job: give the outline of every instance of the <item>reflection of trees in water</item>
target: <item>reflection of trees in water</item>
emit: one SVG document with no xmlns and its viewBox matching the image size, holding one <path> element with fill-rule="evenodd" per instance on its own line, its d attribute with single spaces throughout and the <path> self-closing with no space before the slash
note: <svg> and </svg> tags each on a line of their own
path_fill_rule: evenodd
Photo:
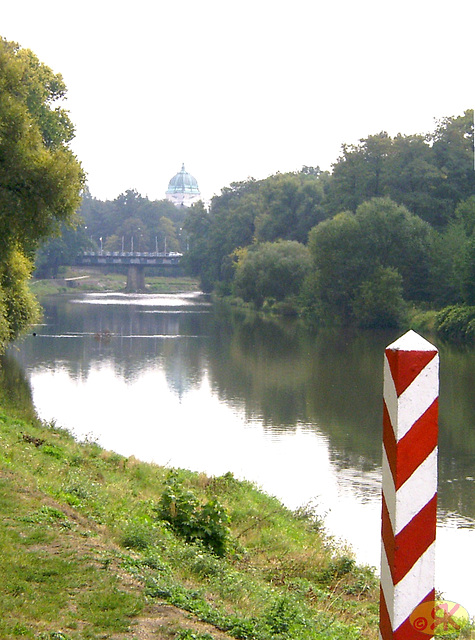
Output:
<svg viewBox="0 0 475 640">
<path fill-rule="evenodd" d="M 474 391 L 475 369 L 475 351 L 440 345 L 440 397 L 439 420 L 439 486 L 438 503 L 440 508 L 446 511 L 461 512 L 475 519 L 475 396 Z"/>
<path fill-rule="evenodd" d="M 339 469 L 373 470 L 381 464 L 383 362 L 384 350 L 397 336 L 392 333 L 346 333 L 326 331 L 315 336 L 305 331 L 298 322 L 247 317 L 226 307 L 217 306 L 209 313 L 178 313 L 176 308 L 164 312 L 138 306 L 54 304 L 46 307 L 46 326 L 37 328 L 38 337 L 27 339 L 17 357 L 33 368 L 65 368 L 73 379 L 82 379 L 103 363 L 112 366 L 117 375 L 130 382 L 146 371 L 163 371 L 170 389 L 180 397 L 189 390 L 198 388 L 207 374 L 213 392 L 227 405 L 243 407 L 248 420 L 259 419 L 268 432 L 295 431 L 300 424 L 307 430 L 317 430 L 328 438 L 330 456 Z M 475 482 L 465 478 L 475 476 L 475 396 L 472 389 L 475 376 L 475 352 L 466 353 L 443 347 L 441 353 L 439 503 L 442 508 L 475 515 Z M 24 393 L 31 401 L 31 392 L 15 381 L 17 373 L 11 373 L 10 392 Z M 56 339 L 47 335 L 69 332 L 76 337 Z"/>
<path fill-rule="evenodd" d="M 331 460 L 341 469 L 375 470 L 381 465 L 384 349 L 398 336 L 387 332 L 346 333 L 326 331 L 314 336 L 298 328 L 298 324 L 258 319 L 246 322 L 231 313 L 214 316 L 209 356 L 212 385 L 222 400 L 231 403 L 237 398 L 245 398 L 247 419 L 260 418 L 266 430 L 274 432 L 294 430 L 301 424 L 307 429 L 314 429 L 328 436 Z M 475 397 L 473 393 L 473 381 L 475 377 L 475 353 L 468 355 L 442 349 L 439 456 L 439 506 L 475 517 L 475 481 L 466 478 L 475 477 Z"/>
<path fill-rule="evenodd" d="M 116 375 L 130 382 L 147 370 L 163 369 L 170 387 L 180 395 L 186 390 L 200 384 L 204 370 L 202 352 L 199 342 L 203 333 L 203 313 L 177 313 L 176 308 L 170 309 L 128 305 L 98 304 L 76 304 L 63 301 L 44 304 L 45 314 L 44 326 L 37 327 L 35 339 L 31 338 L 23 346 L 19 359 L 35 368 L 46 367 L 51 370 L 52 366 L 65 370 L 73 380 L 82 380 L 88 377 L 91 371 L 105 364 L 112 367 Z"/>
<path fill-rule="evenodd" d="M 36 418 L 36 415 L 33 403 L 31 385 L 26 377 L 22 366 L 15 358 L 8 354 L 0 356 L 0 393 L 3 401 L 7 406 L 10 405 L 21 412 L 26 420 L 32 420 Z"/>
<path fill-rule="evenodd" d="M 257 319 L 245 322 L 229 313 L 225 323 L 222 318 L 216 318 L 213 327 L 213 340 L 210 350 L 210 370 L 213 383 L 223 400 L 229 401 L 237 397 L 245 397 L 248 418 L 261 417 L 266 428 L 273 431 L 294 430 L 302 423 L 309 429 L 313 425 L 329 437 L 332 453 L 339 464 L 373 468 L 381 462 L 382 386 L 382 367 L 384 348 L 393 339 L 393 335 L 381 335 L 378 341 L 372 336 L 353 336 L 330 332 L 313 336 L 294 323 Z"/>
<path fill-rule="evenodd" d="M 237 314 L 225 312 L 213 316 L 209 349 L 209 362 L 211 383 L 222 401 L 232 404 L 236 398 L 245 398 L 246 419 L 259 418 L 268 429 L 294 429 L 299 421 L 304 421 L 306 416 L 305 381 L 307 377 L 306 364 L 301 358 L 300 333 L 295 330 L 295 323 L 289 324 L 268 321 L 257 318 L 245 321 Z"/>
</svg>

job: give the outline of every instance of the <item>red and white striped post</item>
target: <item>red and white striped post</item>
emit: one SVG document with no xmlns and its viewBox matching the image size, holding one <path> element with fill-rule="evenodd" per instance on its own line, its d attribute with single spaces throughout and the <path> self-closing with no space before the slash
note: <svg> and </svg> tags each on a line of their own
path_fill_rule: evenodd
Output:
<svg viewBox="0 0 475 640">
<path fill-rule="evenodd" d="M 434 586 L 437 488 L 438 382 L 439 357 L 437 349 L 418 334 L 411 330 L 386 348 L 384 364 L 384 403 L 382 481 L 382 538 L 380 606 L 380 640 L 427 640 L 427 631 L 423 634 L 412 626 L 408 617 L 420 603 L 435 600 Z"/>
</svg>

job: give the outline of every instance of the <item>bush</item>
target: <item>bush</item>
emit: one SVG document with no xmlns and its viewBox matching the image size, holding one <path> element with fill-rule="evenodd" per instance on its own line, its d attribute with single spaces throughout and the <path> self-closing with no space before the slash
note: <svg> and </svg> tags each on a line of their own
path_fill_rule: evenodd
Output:
<svg viewBox="0 0 475 640">
<path fill-rule="evenodd" d="M 445 308 L 438 312 L 435 321 L 435 328 L 438 335 L 448 340 L 458 342 L 473 342 L 475 339 L 475 306 L 454 305 Z"/>
<path fill-rule="evenodd" d="M 303 245 L 295 241 L 281 241 L 257 244 L 242 252 L 238 261 L 234 281 L 234 293 L 247 302 L 253 302 L 260 308 L 267 299 L 272 303 L 298 294 L 305 278 L 310 269 L 310 255 L 308 249 Z"/>
<path fill-rule="evenodd" d="M 229 525 L 229 517 L 224 507 L 215 498 L 202 505 L 192 492 L 185 489 L 179 482 L 175 474 L 171 474 L 166 484 L 166 488 L 162 495 L 158 504 L 155 508 L 156 516 L 170 524 L 174 532 L 181 536 L 188 542 L 195 542 L 199 541 L 210 548 L 217 556 L 225 556 L 230 534 Z"/>
</svg>

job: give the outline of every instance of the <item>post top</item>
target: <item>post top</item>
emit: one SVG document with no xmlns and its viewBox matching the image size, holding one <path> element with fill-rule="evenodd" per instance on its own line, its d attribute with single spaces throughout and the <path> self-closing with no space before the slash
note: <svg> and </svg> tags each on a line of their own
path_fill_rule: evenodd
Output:
<svg viewBox="0 0 475 640">
<path fill-rule="evenodd" d="M 411 329 L 387 347 L 388 350 L 411 351 L 437 351 L 437 348 L 424 338 Z"/>
</svg>

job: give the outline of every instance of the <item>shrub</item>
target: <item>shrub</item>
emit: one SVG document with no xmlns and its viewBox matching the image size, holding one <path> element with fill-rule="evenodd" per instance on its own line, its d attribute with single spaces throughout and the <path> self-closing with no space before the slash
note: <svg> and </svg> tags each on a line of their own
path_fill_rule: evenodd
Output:
<svg viewBox="0 0 475 640">
<path fill-rule="evenodd" d="M 436 314 L 435 327 L 437 333 L 445 339 L 457 342 L 473 342 L 475 339 L 475 306 L 454 305 L 445 308 Z"/>
<path fill-rule="evenodd" d="M 181 536 L 188 542 L 201 542 L 210 548 L 217 556 L 225 556 L 230 534 L 229 525 L 229 517 L 225 508 L 215 499 L 202 504 L 192 492 L 185 489 L 179 482 L 175 474 L 171 474 L 167 481 L 165 489 L 155 510 L 158 517 L 170 524 L 174 532 Z"/>
</svg>

